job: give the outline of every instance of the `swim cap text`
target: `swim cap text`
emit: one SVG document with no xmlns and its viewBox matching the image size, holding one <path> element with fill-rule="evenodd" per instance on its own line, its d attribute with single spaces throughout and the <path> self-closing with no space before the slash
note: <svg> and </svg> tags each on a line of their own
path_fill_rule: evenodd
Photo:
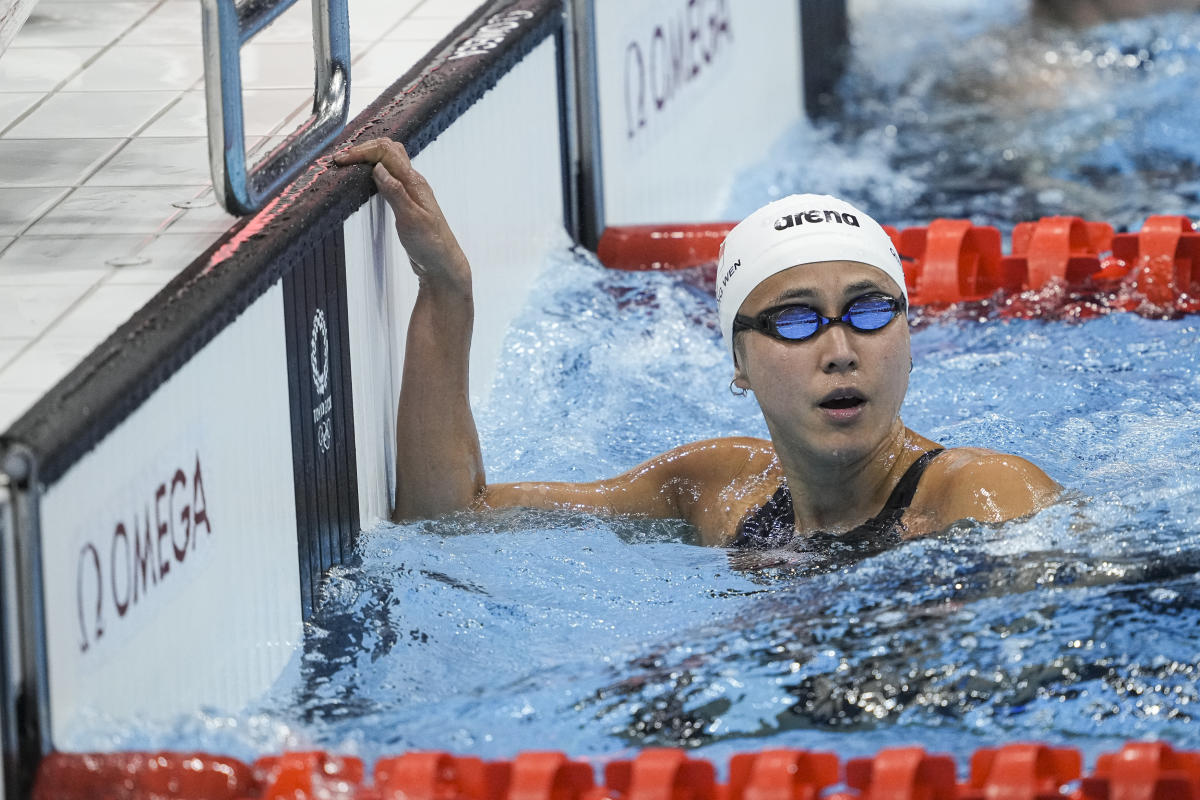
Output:
<svg viewBox="0 0 1200 800">
<path fill-rule="evenodd" d="M 831 222 L 844 224 L 856 227 L 861 227 L 857 217 L 853 214 L 826 209 L 822 210 L 809 210 L 781 217 L 775 221 L 774 228 L 780 231 L 807 223 L 818 223 Z"/>
<path fill-rule="evenodd" d="M 719 302 L 728 283 L 741 265 L 740 258 L 734 262 L 724 274 L 716 288 L 716 298 Z"/>
</svg>

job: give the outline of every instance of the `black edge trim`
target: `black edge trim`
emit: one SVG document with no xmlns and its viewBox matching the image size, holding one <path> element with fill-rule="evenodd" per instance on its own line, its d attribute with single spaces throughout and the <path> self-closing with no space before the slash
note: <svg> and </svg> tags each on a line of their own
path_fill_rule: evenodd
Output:
<svg viewBox="0 0 1200 800">
<path fill-rule="evenodd" d="M 846 0 L 801 0 L 801 21 L 804 105 L 808 116 L 816 118 L 828 111 L 834 100 L 833 93 L 845 70 L 848 58 L 849 36 Z"/>
</svg>

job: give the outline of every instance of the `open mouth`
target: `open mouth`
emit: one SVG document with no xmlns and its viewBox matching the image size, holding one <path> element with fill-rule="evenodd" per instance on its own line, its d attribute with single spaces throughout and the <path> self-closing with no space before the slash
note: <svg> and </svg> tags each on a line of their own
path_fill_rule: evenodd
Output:
<svg viewBox="0 0 1200 800">
<path fill-rule="evenodd" d="M 855 390 L 836 390 L 819 403 L 821 408 L 833 410 L 841 410 L 854 408 L 866 402 L 865 398 Z"/>
<path fill-rule="evenodd" d="M 861 398 L 846 397 L 827 401 L 820 403 L 821 407 L 829 409 L 844 409 L 856 407 L 864 402 Z"/>
</svg>

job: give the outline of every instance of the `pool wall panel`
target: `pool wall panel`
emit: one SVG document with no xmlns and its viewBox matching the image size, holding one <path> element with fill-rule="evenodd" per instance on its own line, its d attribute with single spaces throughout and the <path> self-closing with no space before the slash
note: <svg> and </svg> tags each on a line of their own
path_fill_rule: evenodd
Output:
<svg viewBox="0 0 1200 800">
<path fill-rule="evenodd" d="M 654 4 L 638 0 L 606 0 L 594 3 L 595 46 L 604 225 L 715 220 L 725 211 L 727 189 L 736 175 L 756 162 L 803 113 L 803 73 L 800 46 L 800 4 L 793 0 L 671 0 Z"/>
<path fill-rule="evenodd" d="M 469 109 L 460 120 L 414 158 L 414 164 L 429 180 L 473 268 L 476 318 L 470 369 L 471 398 L 477 404 L 489 397 L 506 328 L 517 313 L 552 247 L 566 246 L 562 205 L 562 164 L 558 134 L 559 105 L 554 40 L 546 39 L 491 91 Z M 360 311 L 350 321 L 350 342 L 354 367 L 355 429 L 357 436 L 360 512 L 364 527 L 389 517 L 395 482 L 395 414 L 409 317 L 418 285 L 395 233 L 393 213 L 378 195 L 347 219 L 345 230 L 349 304 Z"/>
<path fill-rule="evenodd" d="M 291 655 L 301 633 L 287 373 L 281 287 L 274 286 L 160 387 L 158 392 L 43 494 L 43 568 L 52 738 L 59 743 L 79 720 L 76 712 L 155 720 L 210 704 L 235 708 L 268 688 Z"/>
</svg>

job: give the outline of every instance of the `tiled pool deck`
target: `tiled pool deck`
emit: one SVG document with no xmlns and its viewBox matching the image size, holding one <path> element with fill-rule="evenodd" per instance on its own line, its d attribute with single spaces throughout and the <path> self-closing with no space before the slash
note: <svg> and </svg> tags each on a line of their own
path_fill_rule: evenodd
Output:
<svg viewBox="0 0 1200 800">
<path fill-rule="evenodd" d="M 0 433 L 235 221 L 215 202 L 209 176 L 199 0 L 41 0 L 0 60 Z M 350 111 L 352 119 L 479 4 L 481 0 L 349 0 L 352 61 Z M 242 50 L 247 145 L 251 152 L 295 127 L 311 111 L 313 59 L 309 2 L 301 0 Z"/>
</svg>

